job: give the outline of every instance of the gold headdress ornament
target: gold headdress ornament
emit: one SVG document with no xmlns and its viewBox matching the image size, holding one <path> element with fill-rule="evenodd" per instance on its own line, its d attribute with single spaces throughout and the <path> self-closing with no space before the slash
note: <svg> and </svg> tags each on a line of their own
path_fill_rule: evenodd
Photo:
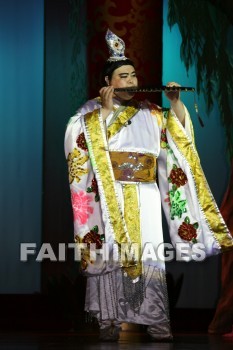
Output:
<svg viewBox="0 0 233 350">
<path fill-rule="evenodd" d="M 108 47 L 110 55 L 108 61 L 114 61 L 125 60 L 128 58 L 124 56 L 125 46 L 125 45 L 124 41 L 115 34 L 108 29 L 105 37 Z"/>
</svg>

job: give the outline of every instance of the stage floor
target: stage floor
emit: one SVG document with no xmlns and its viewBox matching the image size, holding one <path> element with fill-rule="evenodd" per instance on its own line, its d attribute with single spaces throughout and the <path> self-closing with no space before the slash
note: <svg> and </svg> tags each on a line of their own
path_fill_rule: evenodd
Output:
<svg viewBox="0 0 233 350">
<path fill-rule="evenodd" d="M 0 350 L 80 350 L 109 350 L 113 349 L 128 350 L 143 350 L 147 349 L 166 350 L 208 350 L 233 350 L 233 334 L 230 336 L 211 336 L 207 334 L 181 333 L 174 334 L 174 339 L 172 343 L 160 343 L 150 342 L 146 334 L 143 332 L 124 330 L 121 332 L 120 339 L 117 343 L 101 342 L 98 339 L 98 332 L 95 330 L 84 331 L 56 332 L 12 332 L 8 331 L 0 332 Z"/>
</svg>

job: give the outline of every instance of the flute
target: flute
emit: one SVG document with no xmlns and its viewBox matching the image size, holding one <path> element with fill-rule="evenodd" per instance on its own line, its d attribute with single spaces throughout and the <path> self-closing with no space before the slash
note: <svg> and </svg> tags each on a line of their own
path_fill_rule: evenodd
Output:
<svg viewBox="0 0 233 350">
<path fill-rule="evenodd" d="M 192 87 L 174 86 L 162 86 L 160 87 L 134 87 L 116 88 L 115 87 L 114 92 L 135 92 L 133 93 L 142 92 L 149 92 L 149 93 L 165 91 L 182 91 L 187 92 L 189 91 L 194 92 L 196 88 Z"/>
<path fill-rule="evenodd" d="M 164 92 L 175 91 L 194 92 L 195 92 L 195 87 L 173 86 L 164 86 L 164 85 L 160 87 L 134 87 L 116 88 L 115 87 L 114 92 L 129 92 L 136 93 L 138 92 L 152 93 L 166 91 Z M 195 93 L 194 94 L 194 104 L 196 113 L 201 126 L 204 127 L 204 124 L 199 114 L 198 113 L 198 108 L 195 97 Z"/>
</svg>

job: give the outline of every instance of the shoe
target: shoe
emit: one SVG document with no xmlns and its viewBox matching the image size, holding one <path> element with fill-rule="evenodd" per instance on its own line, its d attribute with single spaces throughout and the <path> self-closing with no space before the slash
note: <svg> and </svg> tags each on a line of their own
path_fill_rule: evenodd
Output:
<svg viewBox="0 0 233 350">
<path fill-rule="evenodd" d="M 99 338 L 100 341 L 117 342 L 119 340 L 120 336 L 120 334 L 121 328 L 117 326 L 111 325 L 100 329 L 100 333 Z"/>
<path fill-rule="evenodd" d="M 158 326 L 151 325 L 147 327 L 147 332 L 149 336 L 151 341 L 156 342 L 171 342 L 173 341 L 173 337 L 170 331 L 170 328 L 166 327 L 159 329 L 158 330 Z M 166 332 L 166 333 L 164 332 L 165 330 Z"/>
</svg>

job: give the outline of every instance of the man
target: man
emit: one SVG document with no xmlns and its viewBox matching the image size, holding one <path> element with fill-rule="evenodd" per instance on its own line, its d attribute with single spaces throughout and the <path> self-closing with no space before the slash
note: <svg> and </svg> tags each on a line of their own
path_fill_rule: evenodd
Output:
<svg viewBox="0 0 233 350">
<path fill-rule="evenodd" d="M 133 98 L 134 93 L 115 89 L 136 88 L 138 84 L 134 63 L 124 56 L 125 46 L 124 41 L 108 30 L 106 36 L 110 56 L 105 65 L 103 74 L 106 85 L 100 89 L 100 97 L 89 101 L 81 107 L 68 124 L 65 139 L 65 151 L 68 162 L 71 197 L 74 216 L 74 227 L 77 249 L 83 248 L 81 266 L 83 272 L 87 277 L 87 284 L 85 309 L 99 320 L 101 340 L 118 340 L 121 322 L 148 325 L 147 331 L 154 341 L 168 341 L 173 338 L 170 330 L 164 257 L 162 253 L 164 246 L 161 212 L 161 201 L 168 222 L 171 240 L 180 259 L 189 260 L 197 260 L 219 252 L 232 246 L 232 239 L 214 201 L 203 173 L 195 146 L 191 121 L 187 110 L 181 101 L 179 91 L 167 91 L 166 95 L 171 102 L 171 110 L 165 112 L 159 107 L 147 101 L 139 102 Z M 96 250 L 93 258 L 90 252 L 94 243 Z M 179 86 L 175 82 L 167 86 Z"/>
</svg>

